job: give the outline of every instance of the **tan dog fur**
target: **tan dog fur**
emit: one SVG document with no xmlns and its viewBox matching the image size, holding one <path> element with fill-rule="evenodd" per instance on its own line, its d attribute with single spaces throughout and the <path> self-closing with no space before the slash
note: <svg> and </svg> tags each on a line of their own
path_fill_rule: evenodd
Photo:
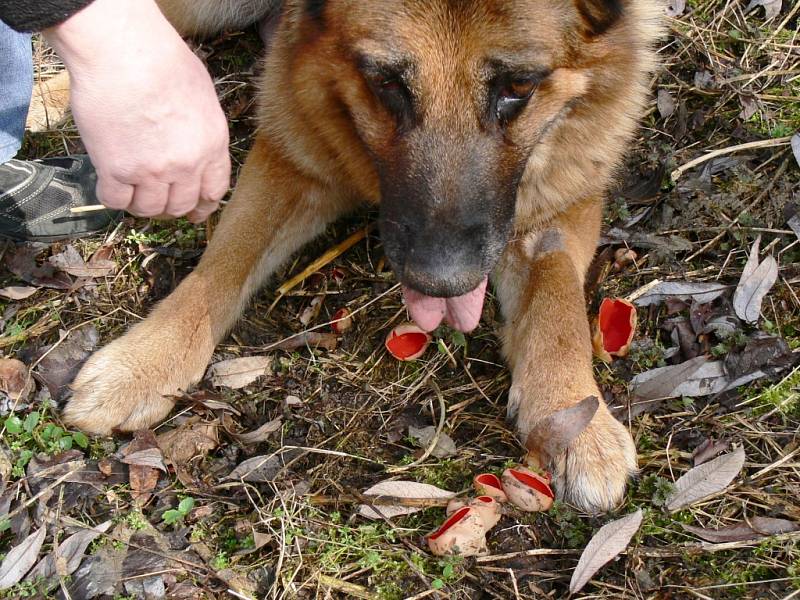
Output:
<svg viewBox="0 0 800 600">
<path fill-rule="evenodd" d="M 543 57 L 554 68 L 506 134 L 511 141 L 537 138 L 518 189 L 513 236 L 492 275 L 505 319 L 502 344 L 513 376 L 508 409 L 522 438 L 540 419 L 589 395 L 601 396 L 593 377 L 590 335 L 582 291 L 585 274 L 594 254 L 600 230 L 603 193 L 635 129 L 647 97 L 647 78 L 654 66 L 652 45 L 659 33 L 659 8 L 655 0 L 626 0 L 622 19 L 601 35 L 586 34 L 572 2 L 544 0 L 466 1 L 456 11 L 449 0 L 409 2 L 401 12 L 393 1 L 329 0 L 322 25 L 311 20 L 302 0 L 288 0 L 260 82 L 260 131 L 220 225 L 196 270 L 142 322 L 92 356 L 73 382 L 74 396 L 63 412 L 66 422 L 97 434 L 148 427 L 167 416 L 174 404 L 169 396 L 201 379 L 214 349 L 242 312 L 250 296 L 282 262 L 336 218 L 364 202 L 380 202 L 380 187 L 374 157 L 392 158 L 394 130 L 389 118 L 376 103 L 346 49 L 381 54 L 384 33 L 417 59 L 425 120 L 459 139 L 477 126 L 469 105 L 475 86 L 473 66 L 488 48 Z M 601 402 L 597 415 L 559 465 L 553 465 L 559 495 L 590 511 L 608 510 L 621 500 L 627 477 L 636 470 L 635 448 L 630 435 Z M 182 30 L 208 29 L 186 25 L 192 13 L 181 11 Z M 546 119 L 559 116 L 547 132 L 541 130 Z M 180 2 L 165 2 L 173 15 Z"/>
</svg>

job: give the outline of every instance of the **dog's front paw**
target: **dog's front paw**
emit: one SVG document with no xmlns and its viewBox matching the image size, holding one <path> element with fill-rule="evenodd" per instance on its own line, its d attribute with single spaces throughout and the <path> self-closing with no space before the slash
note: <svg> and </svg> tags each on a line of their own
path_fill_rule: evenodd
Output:
<svg viewBox="0 0 800 600">
<path fill-rule="evenodd" d="M 140 364 L 140 357 L 126 350 L 125 337 L 94 353 L 82 368 L 71 385 L 73 396 L 64 409 L 62 415 L 65 422 L 88 433 L 103 435 L 108 435 L 114 430 L 134 430 L 148 427 L 166 416 L 172 408 L 173 400 L 163 395 L 159 383 L 159 369 L 148 368 L 147 364 Z"/>
<path fill-rule="evenodd" d="M 160 333 L 146 321 L 127 334 L 92 355 L 80 371 L 71 385 L 73 396 L 62 412 L 65 422 L 89 433 L 107 435 L 114 430 L 131 431 L 149 427 L 165 418 L 174 406 L 173 396 L 202 377 L 213 348 L 209 343 L 187 344 L 187 338 L 178 334 L 168 336 L 169 330 L 164 328 Z"/>
<path fill-rule="evenodd" d="M 547 406 L 538 405 L 525 395 L 520 387 L 513 386 L 510 397 L 509 411 L 516 419 L 517 428 L 529 451 L 528 460 L 532 465 L 550 470 L 553 476 L 555 490 L 559 498 L 565 500 L 590 513 L 604 512 L 612 509 L 620 503 L 624 495 L 627 479 L 637 471 L 635 446 L 627 428 L 612 416 L 603 402 L 593 395 L 564 409 L 553 411 L 542 418 L 541 411 L 547 410 Z"/>
<path fill-rule="evenodd" d="M 588 426 L 568 448 L 564 457 L 556 462 L 554 476 L 556 488 L 560 497 L 590 514 L 612 510 L 623 501 L 627 480 L 638 471 L 635 445 L 627 428 L 613 417 L 603 403 L 599 409 Z"/>
</svg>

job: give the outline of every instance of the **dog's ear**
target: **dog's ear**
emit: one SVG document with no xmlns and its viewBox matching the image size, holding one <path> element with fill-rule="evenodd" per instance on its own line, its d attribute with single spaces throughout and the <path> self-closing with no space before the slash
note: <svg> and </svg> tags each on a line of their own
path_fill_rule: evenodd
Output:
<svg viewBox="0 0 800 600">
<path fill-rule="evenodd" d="M 587 29 L 587 33 L 591 36 L 600 35 L 609 29 L 622 15 L 624 11 L 624 0 L 574 0 L 574 1 Z"/>
</svg>

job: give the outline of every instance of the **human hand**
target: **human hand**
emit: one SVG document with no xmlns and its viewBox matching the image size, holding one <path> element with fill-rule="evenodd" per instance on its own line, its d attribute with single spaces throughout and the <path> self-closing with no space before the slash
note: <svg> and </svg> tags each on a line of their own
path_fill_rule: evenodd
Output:
<svg viewBox="0 0 800 600">
<path fill-rule="evenodd" d="M 62 24 L 45 31 L 46 37 L 65 62 L 72 79 L 71 101 L 74 118 L 98 175 L 97 194 L 103 205 L 145 217 L 187 215 L 192 222 L 200 222 L 216 210 L 230 183 L 227 124 L 210 77 L 203 64 L 189 49 L 152 0 L 96 0 Z"/>
</svg>

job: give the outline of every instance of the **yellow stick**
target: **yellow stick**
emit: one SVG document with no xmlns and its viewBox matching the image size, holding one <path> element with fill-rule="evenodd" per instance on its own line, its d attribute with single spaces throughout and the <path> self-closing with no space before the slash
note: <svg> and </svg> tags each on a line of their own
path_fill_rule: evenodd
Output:
<svg viewBox="0 0 800 600">
<path fill-rule="evenodd" d="M 78 214 L 90 212 L 94 212 L 106 210 L 110 210 L 106 206 L 97 204 L 99 205 L 93 205 L 74 207 L 70 209 L 70 214 Z"/>
<path fill-rule="evenodd" d="M 375 224 L 371 224 L 366 227 L 357 231 L 341 242 L 328 250 L 310 264 L 302 271 L 280 286 L 277 290 L 277 296 L 275 300 L 269 308 L 267 314 L 271 312 L 280 300 L 280 299 L 312 274 L 316 272 L 334 260 L 356 244 L 365 238 Z"/>
</svg>

